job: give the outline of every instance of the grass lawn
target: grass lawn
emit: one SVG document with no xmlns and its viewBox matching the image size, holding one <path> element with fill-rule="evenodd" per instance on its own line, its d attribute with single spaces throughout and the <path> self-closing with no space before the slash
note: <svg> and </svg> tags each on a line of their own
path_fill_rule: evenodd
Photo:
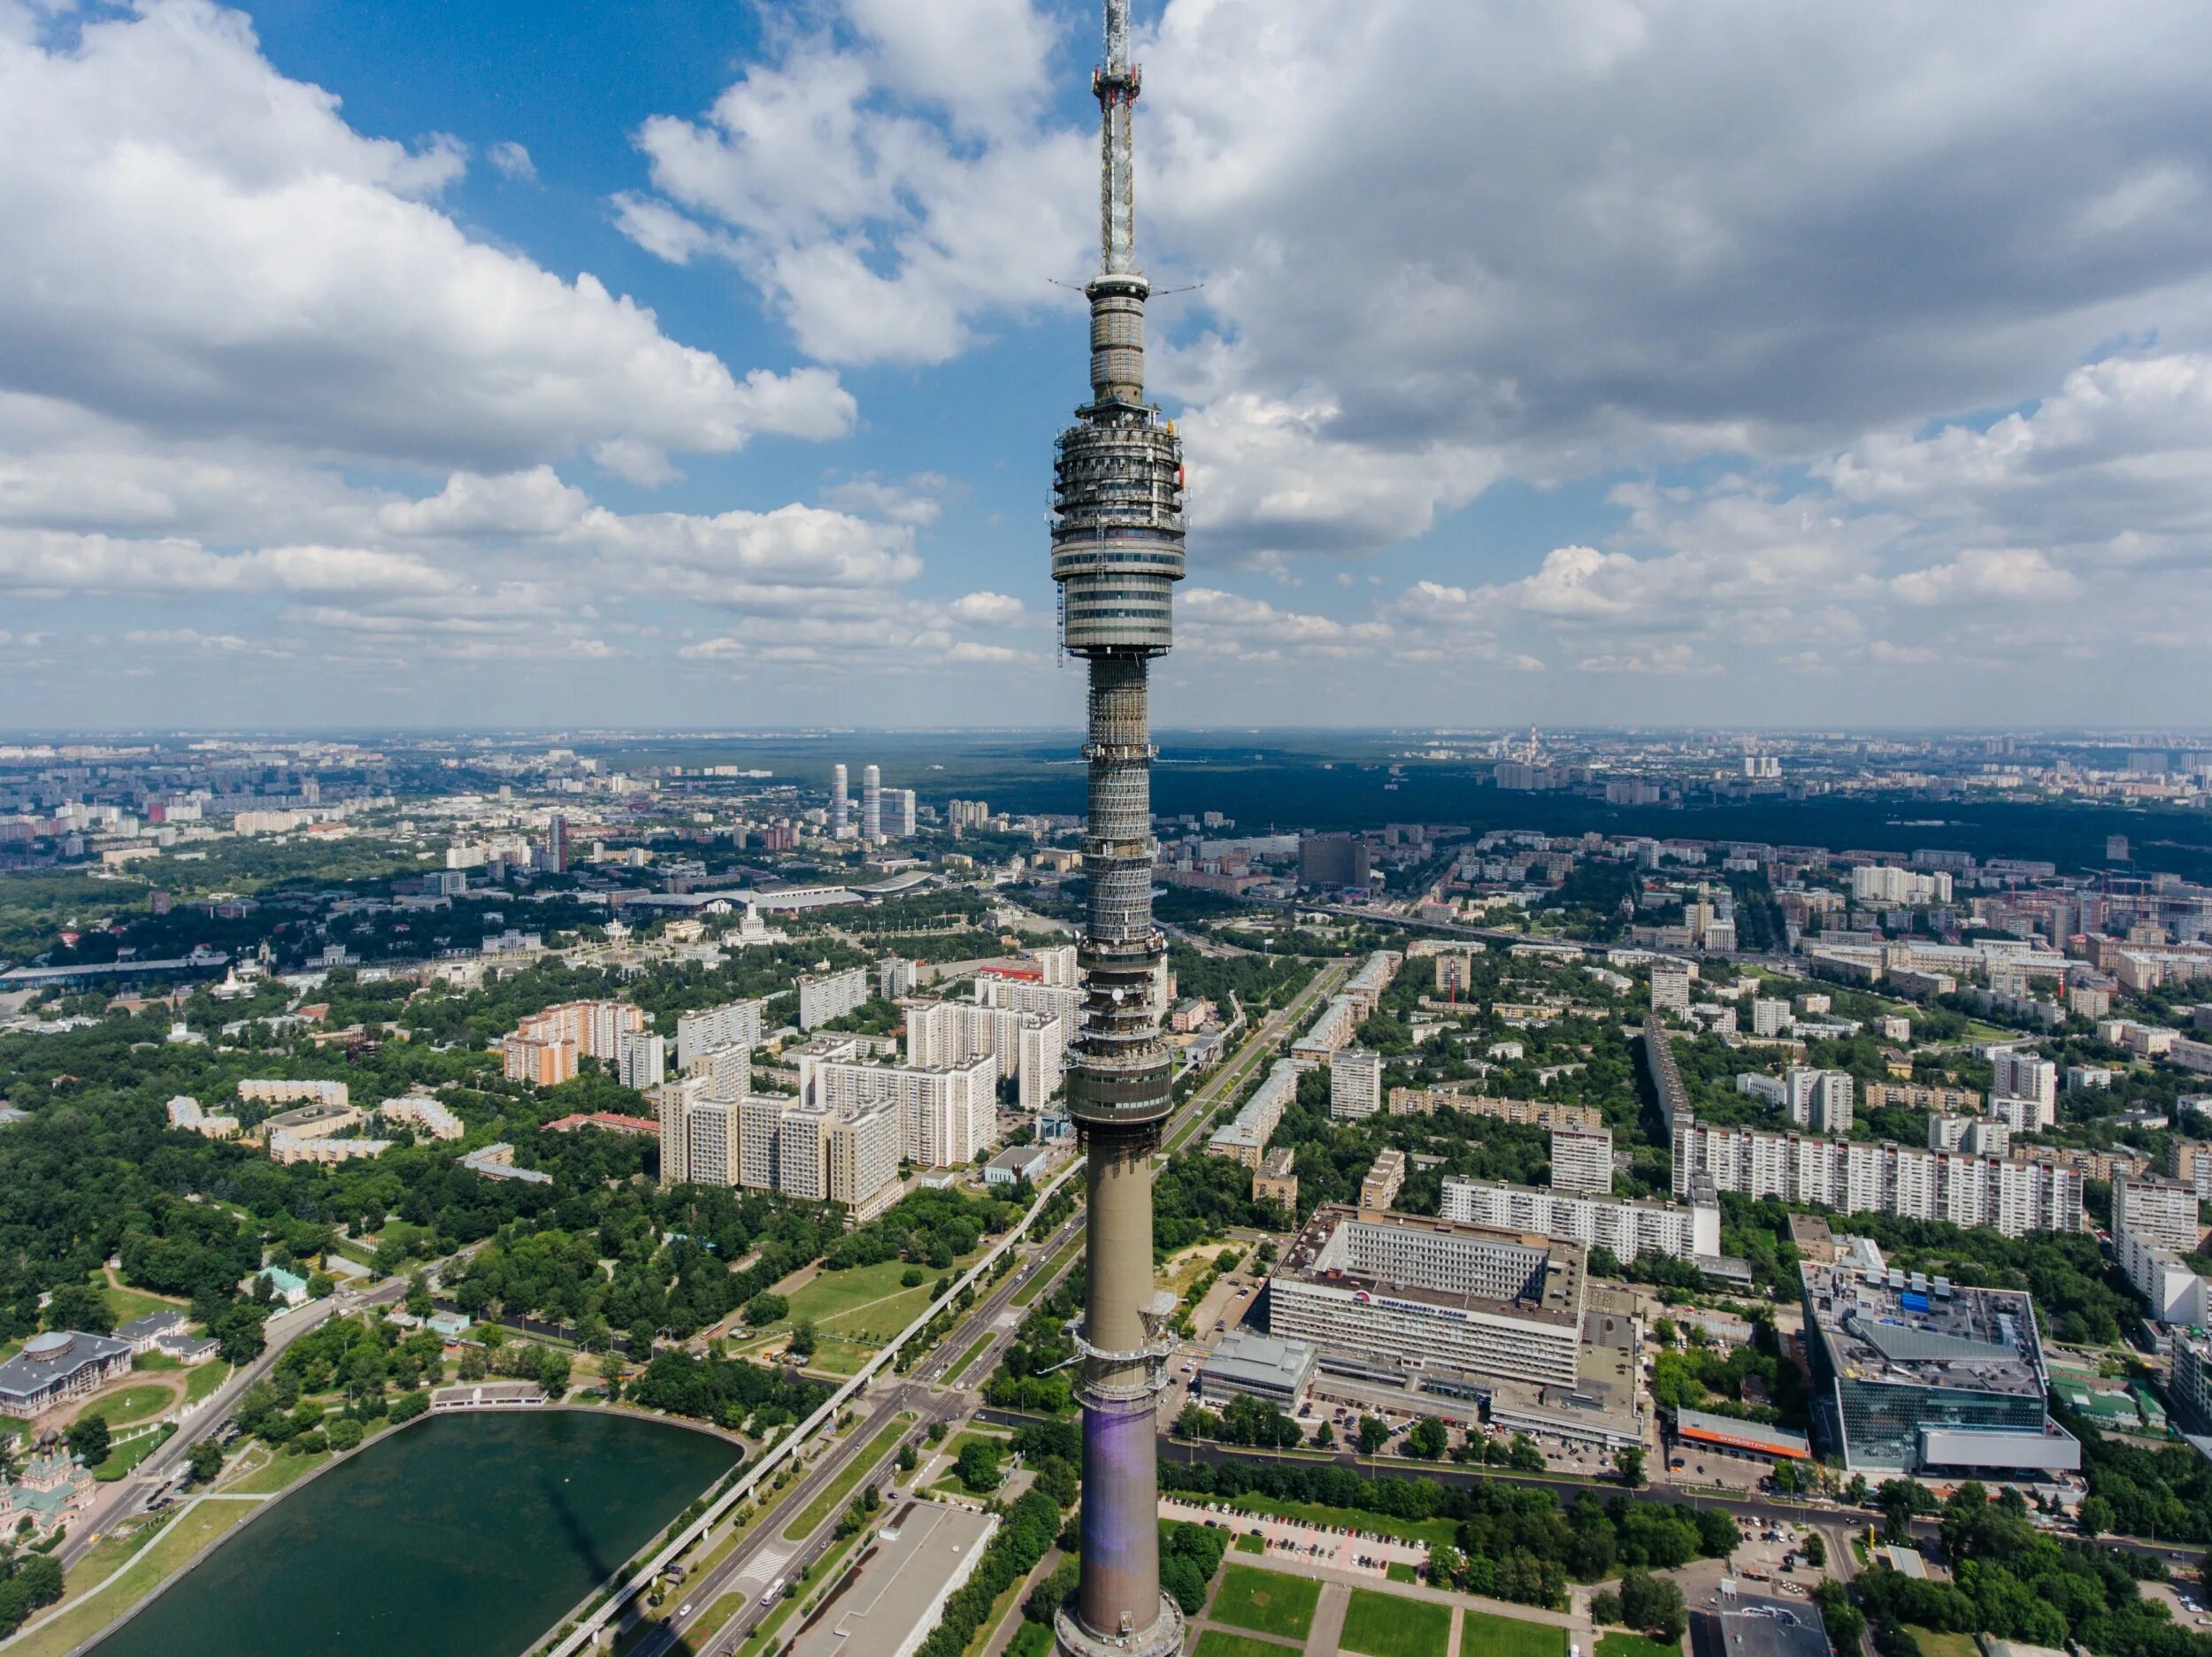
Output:
<svg viewBox="0 0 2212 1657">
<path fill-rule="evenodd" d="M 1240 1533 L 1235 1538 L 1234 1546 L 1236 1551 L 1262 1555 L 1266 1552 L 1263 1538 L 1246 1533 Z"/>
<path fill-rule="evenodd" d="M 1679 1657 L 1679 1644 L 1659 1641 L 1640 1634 L 1617 1630 L 1601 1635 L 1595 1645 L 1595 1657 Z M 1973 1650 L 1969 1641 L 1969 1651 Z"/>
<path fill-rule="evenodd" d="M 1470 1609 L 1463 1611 L 1460 1657 L 1563 1657 L 1567 1648 L 1566 1630 L 1551 1625 Z M 1607 1657 L 1656 1657 L 1675 1648 L 1660 1646 L 1634 1634 L 1606 1635 L 1597 1649 Z M 1605 1643 L 1617 1638 L 1632 1643 L 1637 1649 L 1613 1650 Z"/>
<path fill-rule="evenodd" d="M 786 1541 L 802 1541 L 824 1520 L 841 1509 L 857 1487 L 912 1423 L 913 1416 L 903 1413 L 884 1425 L 834 1480 L 795 1518 L 783 1532 Z"/>
<path fill-rule="evenodd" d="M 1377 1657 L 1448 1657 L 1452 1614 L 1446 1605 L 1356 1589 L 1351 1593 L 1340 1642 L 1341 1649 Z"/>
<path fill-rule="evenodd" d="M 1316 1581 L 1240 1565 L 1226 1565 L 1218 1591 L 1207 1615 L 1210 1620 L 1263 1633 L 1302 1640 L 1310 1633 L 1321 1584 Z"/>
<path fill-rule="evenodd" d="M 1413 1565 L 1402 1561 L 1392 1561 L 1386 1568 L 1386 1576 L 1388 1580 L 1404 1584 L 1418 1584 L 1419 1573 Z"/>
<path fill-rule="evenodd" d="M 113 1447 L 109 1455 L 94 1471 L 96 1482 L 119 1482 L 176 1432 L 174 1425 L 165 1425 L 157 1431 L 146 1433 Z"/>
<path fill-rule="evenodd" d="M 164 1298 L 142 1291 L 106 1284 L 100 1285 L 103 1297 L 119 1325 L 161 1310 L 186 1310 L 188 1302 Z"/>
<path fill-rule="evenodd" d="M 1300 1648 L 1228 1632 L 1218 1629 L 1202 1630 L 1193 1657 L 1299 1657 Z"/>
<path fill-rule="evenodd" d="M 127 1565 L 111 1587 L 78 1606 L 67 1601 L 10 1647 L 10 1657 L 64 1657 L 150 1595 L 156 1587 L 229 1526 L 253 1515 L 252 1505 L 231 1502 L 198 1502 L 167 1525 L 157 1538 Z M 95 1585 L 105 1577 L 88 1580 L 85 1586 Z"/>
<path fill-rule="evenodd" d="M 142 1385 L 132 1386 L 98 1399 L 81 1412 L 80 1419 L 96 1416 L 117 1427 L 140 1423 L 161 1414 L 169 1408 L 176 1393 L 167 1385 Z"/>
<path fill-rule="evenodd" d="M 1248 1492 L 1236 1499 L 1233 1506 L 1244 1512 L 1310 1521 L 1317 1524 L 1340 1524 L 1417 1544 L 1454 1545 L 1458 1531 L 1455 1523 L 1447 1520 L 1411 1521 L 1356 1509 L 1334 1507 L 1320 1504 L 1277 1500 Z"/>
<path fill-rule="evenodd" d="M 1008 1657 L 1052 1657 L 1053 1639 L 1050 1631 L 1042 1624 L 1025 1622 L 1008 1648 Z"/>
<path fill-rule="evenodd" d="M 283 1491 L 334 1459 L 329 1451 L 302 1454 L 274 1454 L 270 1462 L 250 1472 L 236 1483 L 225 1486 L 226 1493 L 248 1494 L 274 1494 Z"/>
<path fill-rule="evenodd" d="M 228 1379 L 234 1371 L 233 1366 L 217 1358 L 211 1358 L 188 1371 L 186 1390 L 188 1402 L 196 1402 L 212 1394 Z"/>
<path fill-rule="evenodd" d="M 810 1374 L 843 1379 L 857 1373 L 878 1352 L 879 1348 L 850 1341 L 832 1339 L 819 1339 L 814 1354 L 803 1367 Z"/>
<path fill-rule="evenodd" d="M 1978 1657 L 1978 1648 L 1972 1635 L 1963 1633 L 1939 1632 L 1908 1624 L 1909 1630 L 1919 1642 L 1924 1657 Z M 1612 1657 L 1601 1651 L 1599 1657 Z M 1626 1654 L 1626 1657 L 1640 1657 L 1640 1654 Z"/>
</svg>

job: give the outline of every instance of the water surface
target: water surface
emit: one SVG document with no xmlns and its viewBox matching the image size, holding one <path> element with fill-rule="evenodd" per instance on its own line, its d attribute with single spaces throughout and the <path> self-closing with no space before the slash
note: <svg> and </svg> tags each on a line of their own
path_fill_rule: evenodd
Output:
<svg viewBox="0 0 2212 1657">
<path fill-rule="evenodd" d="M 523 1651 L 739 1460 L 735 1446 L 705 1434 L 646 1420 L 588 1411 L 526 1410 L 440 1415 L 398 1432 L 316 1477 L 230 1538 L 189 1574 L 96 1647 L 97 1657 L 495 1657 Z"/>
</svg>

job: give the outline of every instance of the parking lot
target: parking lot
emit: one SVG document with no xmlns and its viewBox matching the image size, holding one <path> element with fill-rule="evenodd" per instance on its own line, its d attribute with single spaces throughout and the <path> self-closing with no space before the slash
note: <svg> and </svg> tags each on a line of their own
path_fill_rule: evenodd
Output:
<svg viewBox="0 0 2212 1657">
<path fill-rule="evenodd" d="M 1159 1509 L 1162 1517 L 1186 1523 L 1210 1523 L 1240 1536 L 1259 1534 L 1267 1556 L 1328 1566 L 1338 1570 L 1385 1577 L 1392 1562 L 1417 1567 L 1426 1559 L 1426 1547 L 1419 1545 L 1242 1511 L 1223 1506 L 1162 1498 Z"/>
</svg>

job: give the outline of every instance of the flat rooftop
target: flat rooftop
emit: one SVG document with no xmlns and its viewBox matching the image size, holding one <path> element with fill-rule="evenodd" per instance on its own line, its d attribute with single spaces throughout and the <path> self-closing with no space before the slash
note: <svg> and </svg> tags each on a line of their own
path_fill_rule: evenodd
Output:
<svg viewBox="0 0 2212 1657">
<path fill-rule="evenodd" d="M 1578 1244 L 1535 1234 L 1498 1230 L 1432 1216 L 1359 1210 L 1345 1205 L 1325 1205 L 1317 1209 L 1282 1256 L 1274 1275 L 1455 1310 L 1505 1313 L 1525 1319 L 1578 1325 L 1585 1297 L 1586 1253 Z M 1341 1262 L 1346 1249 L 1331 1247 L 1346 1225 L 1417 1231 L 1466 1243 L 1531 1251 L 1541 1257 L 1540 1286 L 1536 1293 L 1503 1300 L 1475 1293 L 1443 1289 L 1349 1268 Z"/>
<path fill-rule="evenodd" d="M 935 1624 L 939 1609 L 957 1580 L 965 1579 L 996 1525 L 995 1517 L 957 1507 L 908 1499 L 859 1558 L 856 1569 L 845 1576 L 800 1630 L 787 1657 L 895 1657 L 917 1646 Z"/>
<path fill-rule="evenodd" d="M 2032 1300 L 2025 1292 L 1964 1287 L 1893 1270 L 1881 1272 L 1807 1263 L 1801 1266 L 1806 1307 L 1839 1376 L 1857 1383 L 1948 1388 L 2041 1399 L 2046 1389 L 2046 1376 Z"/>
<path fill-rule="evenodd" d="M 1739 1594 L 1732 1597 L 1724 1594 L 1720 1609 L 1707 1619 L 1709 1627 L 1717 1627 L 1719 1648 L 1713 1657 L 1826 1657 L 1831 1646 L 1819 1613 L 1809 1601 L 1783 1599 Z M 1706 1641 L 1699 1641 L 1700 1651 L 1704 1652 Z"/>
</svg>

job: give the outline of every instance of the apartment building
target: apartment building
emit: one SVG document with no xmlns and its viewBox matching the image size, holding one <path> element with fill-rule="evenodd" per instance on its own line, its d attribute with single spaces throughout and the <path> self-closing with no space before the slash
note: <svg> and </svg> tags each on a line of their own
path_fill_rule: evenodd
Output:
<svg viewBox="0 0 2212 1657">
<path fill-rule="evenodd" d="M 1382 1078 L 1384 1065 L 1381 1055 L 1363 1048 L 1348 1047 L 1335 1054 L 1331 1061 L 1331 1116 L 1337 1119 L 1356 1119 L 1376 1115 L 1383 1107 Z"/>
<path fill-rule="evenodd" d="M 1586 1249 L 1604 1247 L 1624 1264 L 1644 1254 L 1663 1254 L 1687 1260 L 1720 1256 L 1719 1208 L 1709 1204 L 1687 1205 L 1571 1193 L 1449 1175 L 1443 1179 L 1440 1211 L 1443 1218 L 1501 1231 L 1532 1234 L 1578 1244 Z"/>
</svg>

